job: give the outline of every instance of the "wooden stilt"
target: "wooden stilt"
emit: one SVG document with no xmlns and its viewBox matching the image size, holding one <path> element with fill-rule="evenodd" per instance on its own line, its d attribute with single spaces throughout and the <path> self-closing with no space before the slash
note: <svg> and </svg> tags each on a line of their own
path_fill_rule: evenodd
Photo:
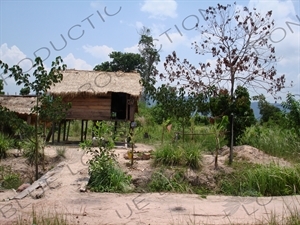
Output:
<svg viewBox="0 0 300 225">
<path fill-rule="evenodd" d="M 60 142 L 61 130 L 61 123 L 62 125 L 61 120 L 58 124 L 58 131 L 57 142 L 59 143 Z"/>
<path fill-rule="evenodd" d="M 65 120 L 63 120 L 63 141 L 66 141 L 66 125 L 67 121 Z"/>
<path fill-rule="evenodd" d="M 83 142 L 83 136 L 84 124 L 84 120 L 81 120 L 81 142 Z"/>
<path fill-rule="evenodd" d="M 85 123 L 85 127 L 84 136 L 84 140 L 86 140 L 87 132 L 88 124 L 88 120 L 86 120 Z"/>
<path fill-rule="evenodd" d="M 68 124 L 67 133 L 66 141 L 68 141 L 69 134 L 70 128 L 70 122 L 72 121 L 68 120 Z"/>
</svg>

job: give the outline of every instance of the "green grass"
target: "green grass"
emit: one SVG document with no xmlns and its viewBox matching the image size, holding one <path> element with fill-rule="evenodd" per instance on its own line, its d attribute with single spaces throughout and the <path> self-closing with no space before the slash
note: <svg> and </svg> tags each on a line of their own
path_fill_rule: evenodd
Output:
<svg viewBox="0 0 300 225">
<path fill-rule="evenodd" d="M 259 149 L 272 156 L 281 157 L 293 162 L 300 163 L 300 143 L 299 139 L 295 133 L 290 130 L 284 129 L 275 126 L 273 127 L 267 127 L 259 125 L 255 125 L 247 129 L 241 139 L 239 144 L 245 144 L 250 145 Z"/>
<path fill-rule="evenodd" d="M 191 143 L 185 143 L 181 144 L 175 143 L 173 144 L 165 144 L 155 150 L 153 154 L 154 156 L 154 165 L 175 166 L 182 166 L 189 167 L 192 169 L 199 169 L 201 166 L 201 147 L 199 144 Z"/>
<path fill-rule="evenodd" d="M 16 189 L 22 184 L 22 182 L 19 174 L 12 171 L 12 170 L 10 166 L 0 166 L 0 188 L 9 189 L 13 188 Z"/>
<path fill-rule="evenodd" d="M 6 158 L 7 156 L 7 152 L 9 149 L 9 148 L 13 146 L 14 142 L 12 139 L 2 133 L 0 133 L 0 160 Z"/>
<path fill-rule="evenodd" d="M 273 164 L 267 165 L 253 165 L 244 163 L 235 168 L 235 172 L 229 175 L 223 176 L 220 177 L 220 187 L 219 193 L 228 195 L 241 196 L 280 196 L 298 194 L 300 193 L 300 166 L 299 164 L 292 167 L 281 167 L 277 165 Z"/>
<path fill-rule="evenodd" d="M 32 210 L 31 214 L 27 216 L 23 215 L 19 217 L 16 223 L 13 224 L 18 225 L 67 225 L 76 224 L 72 222 L 71 222 L 67 215 L 68 214 L 61 214 L 55 211 L 56 212 L 45 212 L 42 210 L 41 212 L 37 212 L 33 207 Z"/>
<path fill-rule="evenodd" d="M 167 173 L 165 169 L 161 169 L 156 171 L 152 174 L 151 179 L 148 185 L 148 190 L 151 192 L 166 192 L 187 193 L 193 193 L 193 190 L 190 184 L 185 180 L 184 171 L 185 170 L 180 169 L 176 169 L 171 172 L 173 173 Z"/>
</svg>

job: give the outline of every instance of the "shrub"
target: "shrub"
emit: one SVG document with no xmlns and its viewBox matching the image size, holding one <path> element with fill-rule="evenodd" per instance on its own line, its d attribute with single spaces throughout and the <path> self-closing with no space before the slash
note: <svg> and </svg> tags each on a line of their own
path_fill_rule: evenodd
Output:
<svg viewBox="0 0 300 225">
<path fill-rule="evenodd" d="M 171 174 L 167 175 L 167 173 L 162 169 L 154 172 L 151 177 L 151 180 L 148 185 L 150 191 L 155 192 L 168 192 L 189 193 L 193 193 L 192 189 L 188 183 L 185 179 L 184 172 L 183 170 L 176 170 Z"/>
<path fill-rule="evenodd" d="M 281 129 L 281 128 L 277 126 L 269 127 L 258 125 L 256 125 L 251 127 L 247 128 L 245 132 L 241 138 L 239 144 L 245 144 L 250 145 L 259 149 L 271 155 L 278 157 L 282 157 L 291 160 L 295 162 L 299 162 L 300 144 L 298 136 L 293 131 L 285 129 Z"/>
<path fill-rule="evenodd" d="M 88 184 L 89 188 L 93 191 L 100 192 L 128 192 L 129 188 L 131 177 L 125 174 L 119 167 L 117 163 L 116 156 L 113 150 L 113 142 L 111 132 L 111 127 L 106 123 L 102 122 L 97 124 L 97 125 L 94 129 L 95 134 L 98 139 L 98 148 L 92 148 L 92 141 L 86 141 L 80 145 L 86 152 L 91 154 L 92 158 L 88 161 L 89 167 L 89 172 L 90 178 Z"/>
<path fill-rule="evenodd" d="M 26 141 L 24 144 L 23 151 L 24 149 L 23 154 L 24 158 L 25 157 L 27 162 L 32 166 L 35 162 L 35 142 L 30 141 Z M 38 157 L 38 163 L 42 162 L 43 156 L 43 155 L 40 151 L 41 148 L 39 148 Z"/>
<path fill-rule="evenodd" d="M 299 178 L 300 172 L 300 165 L 291 168 L 289 167 L 281 167 L 274 164 L 268 165 L 256 165 L 249 168 L 243 169 L 236 172 L 223 178 L 221 182 L 221 189 L 223 194 L 236 195 L 268 196 L 272 196 L 291 195 L 300 193 L 300 182 Z"/>
<path fill-rule="evenodd" d="M 7 157 L 7 152 L 9 149 L 13 144 L 12 138 L 11 140 L 8 136 L 7 136 L 2 133 L 0 133 L 0 159 L 3 159 Z"/>
<path fill-rule="evenodd" d="M 185 166 L 189 167 L 193 169 L 199 169 L 201 165 L 201 154 L 199 145 L 192 143 L 186 143 L 181 145 L 171 144 L 167 144 L 163 145 L 154 151 L 154 164 L 161 164 L 167 166 Z"/>
<path fill-rule="evenodd" d="M 59 147 L 61 148 L 56 148 L 56 152 L 58 157 L 67 158 L 65 156 L 66 148 L 64 147 Z"/>
<path fill-rule="evenodd" d="M 19 174 L 15 173 L 11 170 L 11 167 L 0 166 L 0 181 L 1 181 L 0 185 L 2 188 L 9 189 L 14 188 L 14 189 L 18 188 L 21 184 L 22 183 Z"/>
</svg>

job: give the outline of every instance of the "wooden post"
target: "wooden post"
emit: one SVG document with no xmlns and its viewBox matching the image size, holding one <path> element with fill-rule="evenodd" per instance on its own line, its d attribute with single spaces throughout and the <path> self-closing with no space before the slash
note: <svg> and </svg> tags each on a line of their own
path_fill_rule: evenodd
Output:
<svg viewBox="0 0 300 225">
<path fill-rule="evenodd" d="M 81 120 L 81 142 L 83 142 L 83 136 L 84 124 L 84 120 Z"/>
<path fill-rule="evenodd" d="M 70 122 L 72 121 L 68 120 L 68 124 L 67 133 L 66 141 L 68 141 L 69 134 L 70 126 Z"/>
<path fill-rule="evenodd" d="M 86 140 L 87 133 L 88 121 L 87 119 L 85 122 L 85 127 L 84 136 L 84 140 Z"/>
<path fill-rule="evenodd" d="M 58 125 L 58 131 L 57 142 L 59 143 L 60 142 L 61 130 L 61 120 Z"/>
<path fill-rule="evenodd" d="M 63 141 L 66 141 L 66 125 L 67 121 L 65 120 L 63 120 Z"/>
<path fill-rule="evenodd" d="M 54 122 L 53 121 L 52 128 L 52 143 L 53 145 L 55 141 L 55 137 L 54 136 L 56 123 Z"/>
</svg>

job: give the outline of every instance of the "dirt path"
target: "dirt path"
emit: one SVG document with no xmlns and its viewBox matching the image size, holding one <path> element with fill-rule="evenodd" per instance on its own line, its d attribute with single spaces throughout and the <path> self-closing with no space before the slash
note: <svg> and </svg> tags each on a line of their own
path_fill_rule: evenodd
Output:
<svg viewBox="0 0 300 225">
<path fill-rule="evenodd" d="M 288 214 L 289 210 L 300 209 L 300 196 L 262 198 L 217 196 L 208 196 L 202 199 L 199 195 L 189 194 L 142 193 L 125 194 L 80 192 L 80 188 L 88 179 L 88 168 L 86 164 L 88 157 L 76 147 L 68 147 L 66 153 L 66 160 L 62 162 L 41 178 L 35 185 L 42 187 L 33 190 L 29 188 L 21 193 L 17 194 L 11 190 L 0 193 L 0 199 L 5 201 L 0 202 L 0 224 L 10 224 L 20 218 L 27 219 L 33 208 L 38 212 L 48 215 L 54 212 L 65 215 L 71 224 L 166 224 L 262 224 L 263 221 L 270 220 L 271 213 L 276 213 L 277 219 L 281 219 L 283 214 Z M 124 159 L 123 155 L 128 150 L 124 149 L 117 149 L 115 152 L 119 154 L 120 165 L 135 178 L 144 176 L 148 177 L 152 170 L 149 161 L 138 161 L 135 165 L 135 169 L 129 169 L 125 164 L 129 161 Z M 137 145 L 136 151 L 149 151 L 153 147 L 145 145 Z M 55 154 L 55 147 L 49 147 L 46 151 L 48 155 Z"/>
</svg>

